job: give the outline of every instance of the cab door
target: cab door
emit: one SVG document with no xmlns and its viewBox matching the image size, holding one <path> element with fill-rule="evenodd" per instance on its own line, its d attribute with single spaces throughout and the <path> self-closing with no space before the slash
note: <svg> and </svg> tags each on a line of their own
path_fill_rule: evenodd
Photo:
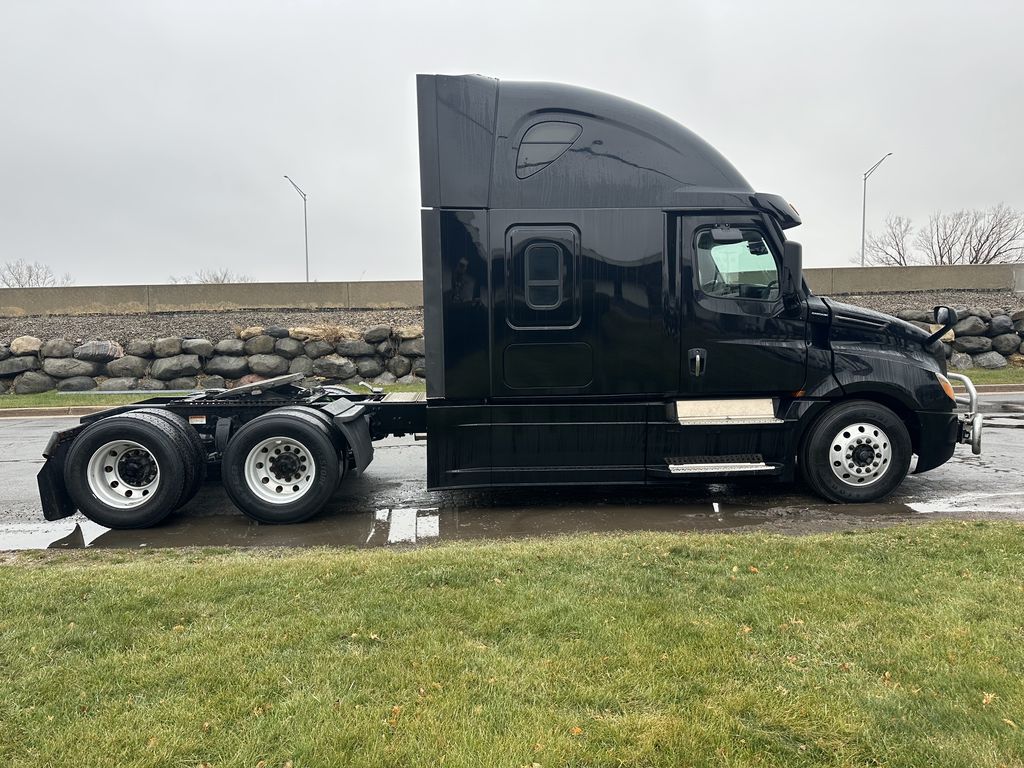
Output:
<svg viewBox="0 0 1024 768">
<path fill-rule="evenodd" d="M 766 219 L 756 215 L 682 216 L 678 228 L 678 252 L 680 256 L 680 293 L 686 308 L 681 319 L 681 393 L 699 396 L 738 395 L 782 395 L 800 390 L 805 382 L 807 357 L 806 325 L 799 310 L 784 305 L 781 288 L 782 241 Z"/>
</svg>

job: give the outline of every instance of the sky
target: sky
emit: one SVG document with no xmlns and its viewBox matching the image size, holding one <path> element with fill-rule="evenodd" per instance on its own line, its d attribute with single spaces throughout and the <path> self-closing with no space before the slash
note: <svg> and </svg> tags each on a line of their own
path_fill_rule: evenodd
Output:
<svg viewBox="0 0 1024 768">
<path fill-rule="evenodd" d="M 884 154 L 893 153 L 869 180 L 867 218 L 869 232 L 891 211 L 923 224 L 931 212 L 1005 204 L 1024 210 L 1024 3 L 1015 1 L 743 2 L 739 0 L 535 2 L 334 2 L 242 0 L 4 0 L 0 5 L 0 260 L 40 261 L 80 285 L 158 283 L 202 269 L 226 268 L 265 281 L 304 280 L 302 199 L 282 176 L 287 173 L 308 195 L 310 278 L 320 281 L 418 279 L 421 274 L 415 73 L 478 73 L 503 79 L 559 81 L 595 88 L 653 107 L 694 130 L 724 153 L 757 190 L 782 194 L 799 209 L 805 224 L 787 235 L 804 243 L 804 266 L 848 266 L 860 257 L 862 174 Z"/>
</svg>

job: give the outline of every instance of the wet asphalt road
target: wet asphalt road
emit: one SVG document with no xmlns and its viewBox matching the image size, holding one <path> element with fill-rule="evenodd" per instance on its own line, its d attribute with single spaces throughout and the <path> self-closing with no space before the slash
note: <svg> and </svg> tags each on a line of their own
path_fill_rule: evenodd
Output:
<svg viewBox="0 0 1024 768">
<path fill-rule="evenodd" d="M 593 531 L 703 531 L 753 529 L 795 534 L 866 527 L 947 517 L 1024 520 L 1024 395 L 999 394 L 982 397 L 982 407 L 988 418 L 981 457 L 962 445 L 949 463 L 927 474 L 911 475 L 886 503 L 867 505 L 827 505 L 798 485 L 779 485 L 752 480 L 726 484 L 692 483 L 672 489 L 530 489 L 428 493 L 425 488 L 425 443 L 396 438 L 376 444 L 375 458 L 365 475 L 347 478 L 325 511 L 305 524 L 267 527 L 250 521 L 233 507 L 216 480 L 210 480 L 195 499 L 159 527 L 138 531 L 110 531 L 78 516 L 51 523 L 42 519 L 34 480 L 49 433 L 77 424 L 77 418 L 0 419 L 0 550 L 94 546 L 129 548 L 175 546 L 379 546 L 436 542 L 440 540 L 507 538 Z"/>
</svg>

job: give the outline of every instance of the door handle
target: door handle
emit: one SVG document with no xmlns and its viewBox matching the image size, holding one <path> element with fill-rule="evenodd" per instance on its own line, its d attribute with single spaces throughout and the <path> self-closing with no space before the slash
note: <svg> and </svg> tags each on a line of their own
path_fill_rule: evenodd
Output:
<svg viewBox="0 0 1024 768">
<path fill-rule="evenodd" d="M 695 377 L 700 377 L 705 373 L 707 365 L 707 353 L 706 349 L 700 348 L 694 348 L 689 350 L 688 355 L 690 371 L 691 375 Z"/>
</svg>

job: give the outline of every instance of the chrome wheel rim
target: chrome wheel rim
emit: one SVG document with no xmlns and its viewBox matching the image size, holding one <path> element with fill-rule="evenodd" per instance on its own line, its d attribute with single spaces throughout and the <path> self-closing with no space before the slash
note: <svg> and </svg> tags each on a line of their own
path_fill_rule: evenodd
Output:
<svg viewBox="0 0 1024 768">
<path fill-rule="evenodd" d="M 316 468 L 311 458 L 309 449 L 302 443 L 292 438 L 279 436 L 266 439 L 255 445 L 246 458 L 244 469 L 245 482 L 252 493 L 265 502 L 277 505 L 289 504 L 303 497 L 311 488 L 316 478 Z"/>
<path fill-rule="evenodd" d="M 844 484 L 855 487 L 867 486 L 876 483 L 889 471 L 892 463 L 892 447 L 888 435 L 877 425 L 866 423 L 855 423 L 844 428 L 835 435 L 829 447 L 829 464 L 835 476 Z"/>
<path fill-rule="evenodd" d="M 107 506 L 118 509 L 131 509 L 144 505 L 152 499 L 160 483 L 160 467 L 151 451 L 138 442 L 126 440 L 110 441 L 94 451 L 87 465 L 87 481 L 90 490 L 95 497 Z"/>
</svg>

